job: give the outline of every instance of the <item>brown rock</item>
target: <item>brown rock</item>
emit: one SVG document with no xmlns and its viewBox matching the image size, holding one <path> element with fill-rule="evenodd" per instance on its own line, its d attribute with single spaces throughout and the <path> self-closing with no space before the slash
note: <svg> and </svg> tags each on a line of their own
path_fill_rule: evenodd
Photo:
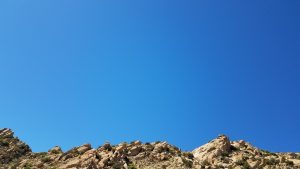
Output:
<svg viewBox="0 0 300 169">
<path fill-rule="evenodd" d="M 77 151 L 81 154 L 83 154 L 87 151 L 92 149 L 90 144 L 85 144 L 77 148 Z"/>
</svg>

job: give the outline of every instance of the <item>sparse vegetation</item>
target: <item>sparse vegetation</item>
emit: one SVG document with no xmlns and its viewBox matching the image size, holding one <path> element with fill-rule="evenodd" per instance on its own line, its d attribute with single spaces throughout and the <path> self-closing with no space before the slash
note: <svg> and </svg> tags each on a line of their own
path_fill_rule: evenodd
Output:
<svg viewBox="0 0 300 169">
<path fill-rule="evenodd" d="M 31 163 L 27 163 L 24 165 L 24 169 L 32 169 L 32 164 Z"/>
<path fill-rule="evenodd" d="M 266 164 L 269 165 L 275 165 L 279 163 L 279 160 L 278 160 L 274 158 L 270 158 L 269 160 L 266 160 Z"/>
<path fill-rule="evenodd" d="M 221 155 L 223 157 L 228 157 L 229 155 L 229 153 L 227 152 L 222 152 Z"/>
<path fill-rule="evenodd" d="M 128 169 L 137 169 L 137 168 L 133 163 L 129 163 L 131 164 L 128 164 Z"/>
<path fill-rule="evenodd" d="M 261 149 L 261 150 L 264 154 L 269 155 L 272 153 L 266 150 Z"/>
<path fill-rule="evenodd" d="M 242 167 L 242 169 L 250 169 L 250 166 L 247 161 L 243 159 L 244 160 L 240 160 L 236 162 L 236 165 L 238 165 Z"/>
<path fill-rule="evenodd" d="M 46 156 L 41 159 L 41 160 L 43 163 L 47 163 L 51 161 L 50 157 Z"/>
<path fill-rule="evenodd" d="M 232 146 L 230 146 L 230 150 L 233 151 L 238 151 L 239 149 L 239 148 Z"/>
<path fill-rule="evenodd" d="M 227 163 L 227 165 L 230 161 L 228 157 L 221 157 L 221 161 L 222 159 L 223 163 Z"/>
<path fill-rule="evenodd" d="M 52 150 L 51 153 L 55 154 L 59 154 L 62 153 L 58 150 Z"/>
<path fill-rule="evenodd" d="M 269 156 L 273 155 L 274 156 L 279 156 L 275 153 L 273 153 L 269 151 L 265 150 L 262 149 L 261 151 L 265 154 L 263 155 Z"/>
<path fill-rule="evenodd" d="M 9 146 L 9 142 L 4 140 L 0 140 L 0 146 L 3 146 L 8 147 Z"/>
<path fill-rule="evenodd" d="M 287 160 L 286 163 L 288 166 L 294 166 L 294 165 L 293 161 L 291 161 Z"/>
<path fill-rule="evenodd" d="M 211 164 L 206 160 L 205 159 L 202 163 L 203 166 L 209 166 Z"/>
<path fill-rule="evenodd" d="M 183 154 L 182 152 L 183 156 L 187 157 L 189 159 L 193 159 L 194 157 L 194 155 L 190 152 L 183 152 Z"/>
</svg>

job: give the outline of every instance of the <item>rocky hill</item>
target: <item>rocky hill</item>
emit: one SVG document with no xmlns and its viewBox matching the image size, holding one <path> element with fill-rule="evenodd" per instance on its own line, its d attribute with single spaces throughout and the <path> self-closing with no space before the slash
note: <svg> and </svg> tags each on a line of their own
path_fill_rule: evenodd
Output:
<svg viewBox="0 0 300 169">
<path fill-rule="evenodd" d="M 191 169 L 189 168 L 198 169 L 204 168 L 219 169 L 223 168 L 230 169 L 246 169 L 250 168 L 257 169 L 277 169 L 300 168 L 300 153 L 273 153 L 257 148 L 242 140 L 238 141 L 230 141 L 225 135 L 221 135 L 204 145 L 190 152 L 183 152 L 178 148 L 165 142 L 143 143 L 139 141 L 135 141 L 130 143 L 121 143 L 117 145 L 113 145 L 106 143 L 97 148 L 92 148 L 90 144 L 86 144 L 73 148 L 69 151 L 63 152 L 60 147 L 54 147 L 47 152 L 36 153 L 31 151 L 30 147 L 14 136 L 12 130 L 8 129 L 0 129 L 0 169 L 124 169 Z"/>
</svg>

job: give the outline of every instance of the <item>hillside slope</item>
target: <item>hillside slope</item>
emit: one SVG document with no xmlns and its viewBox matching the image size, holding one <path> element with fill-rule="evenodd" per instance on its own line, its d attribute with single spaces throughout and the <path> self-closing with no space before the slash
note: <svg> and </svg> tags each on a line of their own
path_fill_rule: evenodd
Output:
<svg viewBox="0 0 300 169">
<path fill-rule="evenodd" d="M 14 136 L 12 130 L 6 128 L 0 130 L 0 169 L 122 169 L 187 169 L 191 168 L 195 169 L 208 168 L 223 168 L 246 169 L 250 168 L 257 169 L 261 168 L 270 169 L 300 168 L 300 153 L 273 153 L 257 148 L 242 140 L 238 141 L 230 141 L 228 137 L 224 135 L 219 136 L 208 143 L 190 152 L 183 152 L 178 148 L 165 142 L 143 143 L 139 141 L 135 141 L 130 143 L 121 143 L 117 145 L 113 145 L 106 143 L 97 148 L 92 148 L 90 144 L 86 144 L 73 148 L 67 152 L 63 152 L 60 147 L 53 147 L 47 152 L 36 153 L 31 151 L 30 147 Z"/>
</svg>

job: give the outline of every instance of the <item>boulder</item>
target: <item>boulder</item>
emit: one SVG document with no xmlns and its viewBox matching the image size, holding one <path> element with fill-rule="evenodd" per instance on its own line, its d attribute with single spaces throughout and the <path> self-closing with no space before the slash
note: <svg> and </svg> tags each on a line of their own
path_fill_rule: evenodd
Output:
<svg viewBox="0 0 300 169">
<path fill-rule="evenodd" d="M 83 154 L 87 151 L 92 149 L 91 144 L 85 144 L 77 148 L 77 151 L 81 154 Z"/>
<path fill-rule="evenodd" d="M 48 153 L 55 154 L 62 154 L 63 153 L 62 149 L 58 146 L 53 147 L 52 149 L 48 150 Z"/>
</svg>

